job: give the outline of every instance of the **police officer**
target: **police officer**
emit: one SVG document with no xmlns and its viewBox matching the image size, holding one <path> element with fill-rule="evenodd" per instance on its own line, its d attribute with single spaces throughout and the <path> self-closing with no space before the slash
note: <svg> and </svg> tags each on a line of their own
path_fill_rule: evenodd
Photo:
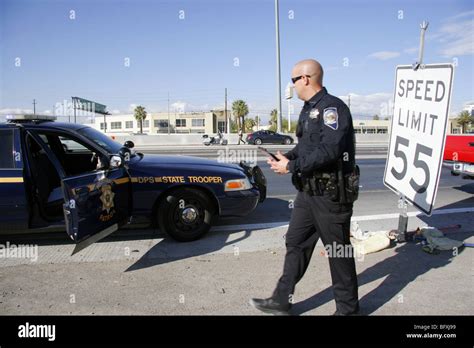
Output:
<svg viewBox="0 0 474 348">
<path fill-rule="evenodd" d="M 292 71 L 292 80 L 297 96 L 305 102 L 299 117 L 297 129 L 298 144 L 286 154 L 277 153 L 279 161 L 269 158 L 267 162 L 275 173 L 282 174 L 291 173 L 293 183 L 298 190 L 287 233 L 285 237 L 286 251 L 283 272 L 271 297 L 266 299 L 251 299 L 250 304 L 261 311 L 276 314 L 288 314 L 291 307 L 295 285 L 303 276 L 307 268 L 317 241 L 322 240 L 329 262 L 336 308 L 335 315 L 346 315 L 355 314 L 359 312 L 358 287 L 353 251 L 350 241 L 350 221 L 352 213 L 353 202 L 357 197 L 354 191 L 358 192 L 358 180 L 346 180 L 351 177 L 358 179 L 355 175 L 355 154 L 354 133 L 350 111 L 344 102 L 328 93 L 323 86 L 323 69 L 316 60 L 303 60 L 295 65 Z"/>
</svg>

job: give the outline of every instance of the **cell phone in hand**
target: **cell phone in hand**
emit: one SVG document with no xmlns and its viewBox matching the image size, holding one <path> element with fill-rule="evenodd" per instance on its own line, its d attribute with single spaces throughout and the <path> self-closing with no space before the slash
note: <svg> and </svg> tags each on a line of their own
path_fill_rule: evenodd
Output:
<svg viewBox="0 0 474 348">
<path fill-rule="evenodd" d="M 262 151 L 273 158 L 275 161 L 279 161 L 279 159 L 275 156 L 277 155 L 275 155 L 267 150 L 267 149 L 264 148 L 259 146 L 258 149 Z"/>
</svg>

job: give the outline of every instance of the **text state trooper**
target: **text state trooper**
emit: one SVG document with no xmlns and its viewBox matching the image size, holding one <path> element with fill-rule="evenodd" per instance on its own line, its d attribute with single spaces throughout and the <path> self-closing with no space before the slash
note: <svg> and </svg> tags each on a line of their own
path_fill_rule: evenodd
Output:
<svg viewBox="0 0 474 348">
<path fill-rule="evenodd" d="M 321 238 L 328 256 L 336 306 L 335 315 L 344 315 L 355 314 L 359 312 L 358 285 L 353 250 L 350 241 L 350 220 L 352 215 L 353 201 L 357 200 L 359 175 L 355 162 L 355 150 L 354 133 L 351 114 L 346 104 L 339 99 L 329 94 L 322 84 L 324 70 L 316 60 L 303 60 L 295 65 L 292 71 L 292 79 L 297 96 L 305 102 L 299 117 L 297 129 L 298 144 L 290 151 L 283 156 L 278 150 L 277 156 L 279 161 L 269 158 L 267 162 L 275 173 L 282 174 L 292 173 L 292 181 L 298 191 L 286 236 L 286 250 L 283 272 L 271 297 L 266 299 L 250 299 L 251 305 L 264 312 L 276 314 L 288 314 L 291 307 L 295 286 L 303 276 L 307 268 L 317 241 Z M 335 253 L 342 248 L 344 252 Z"/>
</svg>

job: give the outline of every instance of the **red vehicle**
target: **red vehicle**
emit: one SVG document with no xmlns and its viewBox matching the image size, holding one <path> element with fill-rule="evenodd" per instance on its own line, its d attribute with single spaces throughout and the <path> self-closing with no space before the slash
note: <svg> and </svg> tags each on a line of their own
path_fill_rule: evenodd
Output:
<svg viewBox="0 0 474 348">
<path fill-rule="evenodd" d="M 447 135 L 446 140 L 443 159 L 453 165 L 451 172 L 452 175 L 458 175 L 463 174 L 467 178 L 474 179 L 474 134 L 466 134 L 462 135 Z"/>
</svg>

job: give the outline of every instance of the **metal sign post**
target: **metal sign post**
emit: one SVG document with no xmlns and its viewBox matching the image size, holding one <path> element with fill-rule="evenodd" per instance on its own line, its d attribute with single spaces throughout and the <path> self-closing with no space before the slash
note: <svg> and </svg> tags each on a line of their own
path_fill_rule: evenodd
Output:
<svg viewBox="0 0 474 348">
<path fill-rule="evenodd" d="M 398 242 L 404 242 L 408 240 L 407 230 L 408 226 L 408 217 L 407 212 L 408 202 L 403 194 L 399 194 L 399 202 L 398 206 L 401 211 L 399 216 L 398 227 L 398 232 L 396 238 Z M 423 69 L 424 66 L 422 65 L 423 61 L 424 49 L 424 40 L 425 34 L 430 22 L 424 21 L 420 25 L 421 32 L 420 33 L 420 41 L 418 61 L 413 64 L 413 68 L 415 71 L 419 68 Z"/>
<path fill-rule="evenodd" d="M 424 36 L 430 22 L 424 21 L 420 25 L 421 32 L 420 33 L 420 39 L 419 54 L 418 61 L 413 64 L 413 69 L 416 70 L 420 67 L 423 68 L 422 64 L 423 60 L 424 48 Z"/>
</svg>

